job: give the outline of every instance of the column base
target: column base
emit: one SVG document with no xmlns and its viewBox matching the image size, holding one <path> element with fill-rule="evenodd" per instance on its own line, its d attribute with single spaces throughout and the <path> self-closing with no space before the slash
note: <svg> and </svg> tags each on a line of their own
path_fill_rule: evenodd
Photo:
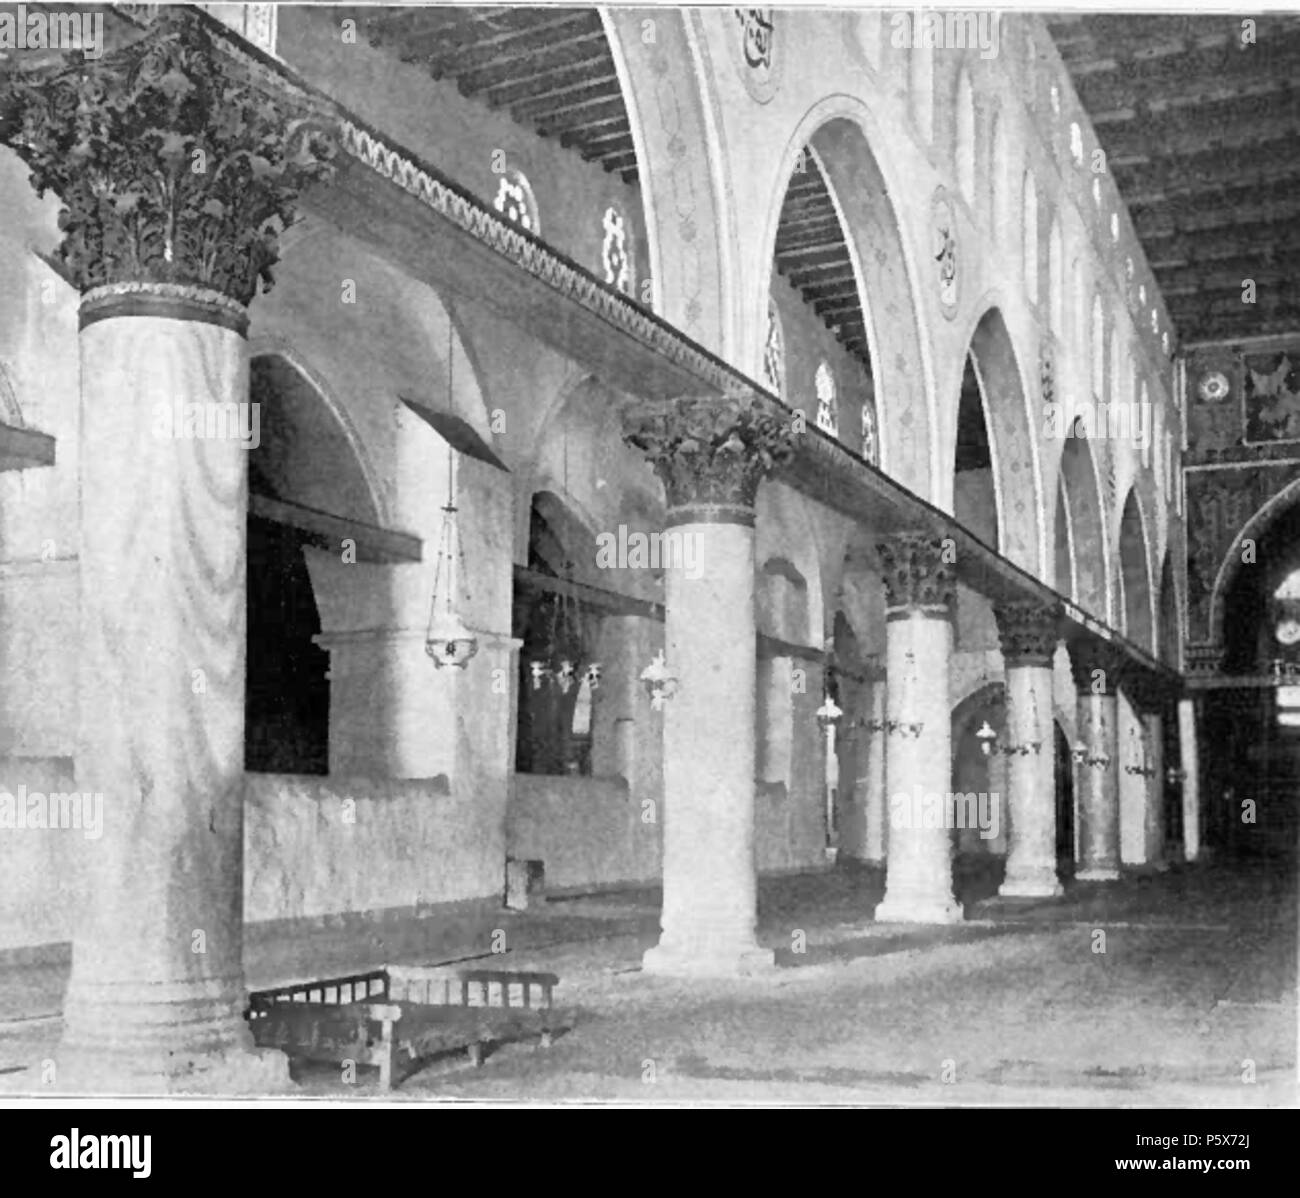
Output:
<svg viewBox="0 0 1300 1198">
<path fill-rule="evenodd" d="M 230 976 L 165 982 L 102 980 L 77 976 L 77 960 L 74 948 L 73 974 L 64 1001 L 62 1040 L 55 1054 L 57 1086 L 63 1092 L 94 1093 L 245 1095 L 282 1092 L 292 1089 L 287 1057 L 279 1051 L 257 1048 L 243 1014 L 245 999 L 243 986 Z"/>
<path fill-rule="evenodd" d="M 1150 876 L 1167 872 L 1170 867 L 1168 862 L 1164 860 L 1126 864 L 1123 872 L 1135 876 Z"/>
<path fill-rule="evenodd" d="M 1120 873 L 1117 867 L 1099 866 L 1097 867 L 1086 867 L 1078 869 L 1075 874 L 1075 880 L 1082 882 L 1103 882 L 1120 880 Z"/>
<path fill-rule="evenodd" d="M 66 1094 L 197 1095 L 216 1097 L 257 1096 L 290 1093 L 296 1088 L 290 1077 L 288 1058 L 279 1051 L 263 1049 L 235 1049 L 213 1054 L 176 1054 L 165 1060 L 128 1056 L 109 1049 L 98 1051 L 92 1048 L 58 1053 L 56 1091 Z"/>
<path fill-rule="evenodd" d="M 887 895 L 875 909 L 873 919 L 878 923 L 956 924 L 964 920 L 963 907 L 951 898 L 893 898 Z"/>
<path fill-rule="evenodd" d="M 762 975 L 775 970 L 775 953 L 752 942 L 726 945 L 708 944 L 658 944 L 643 955 L 642 968 L 644 973 L 658 976 L 692 978 L 730 978 Z"/>
<path fill-rule="evenodd" d="M 1014 875 L 1008 875 L 998 891 L 1000 897 L 1058 897 L 1064 894 L 1064 889 L 1057 877 L 1054 867 L 1045 867 L 1038 869 L 1019 871 Z"/>
</svg>

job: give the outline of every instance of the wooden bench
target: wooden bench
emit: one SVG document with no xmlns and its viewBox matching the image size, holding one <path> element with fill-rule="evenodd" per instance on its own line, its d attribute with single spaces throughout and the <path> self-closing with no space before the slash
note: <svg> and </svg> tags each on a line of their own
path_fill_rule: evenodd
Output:
<svg viewBox="0 0 1300 1198">
<path fill-rule="evenodd" d="M 340 1064 L 347 1061 L 379 1068 L 381 1087 L 391 1089 L 433 1055 L 464 1048 L 474 1065 L 481 1066 L 487 1046 L 537 1036 L 542 1048 L 549 1047 L 555 1034 L 572 1027 L 571 1015 L 552 1006 L 552 996 L 559 977 L 550 973 L 484 969 L 459 970 L 448 966 L 393 967 L 252 993 L 246 1015 L 257 1047 L 278 1049 L 299 1060 Z"/>
</svg>

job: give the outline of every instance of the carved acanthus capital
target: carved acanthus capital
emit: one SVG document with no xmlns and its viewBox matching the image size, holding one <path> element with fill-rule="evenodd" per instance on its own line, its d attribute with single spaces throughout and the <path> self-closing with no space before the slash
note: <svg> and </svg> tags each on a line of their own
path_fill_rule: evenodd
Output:
<svg viewBox="0 0 1300 1198">
<path fill-rule="evenodd" d="M 335 138 L 319 107 L 270 83 L 189 9 L 166 9 L 138 40 L 95 60 L 74 51 L 57 64 L 23 70 L 11 67 L 0 79 L 0 137 L 31 169 L 30 182 L 40 196 L 52 190 L 62 201 L 58 255 L 82 293 L 107 285 L 144 284 L 207 289 L 245 306 L 271 279 L 271 267 L 278 259 L 278 234 L 293 218 L 301 190 L 331 174 Z"/>
<path fill-rule="evenodd" d="M 1190 676 L 1202 677 L 1215 675 L 1221 672 L 1224 653 L 1223 646 L 1218 644 L 1190 644 L 1185 646 L 1184 653 L 1185 672 Z"/>
<path fill-rule="evenodd" d="M 1053 605 L 1027 600 L 996 605 L 995 612 L 1004 659 L 1007 666 L 1050 666 L 1059 638 L 1060 609 Z"/>
<path fill-rule="evenodd" d="M 886 592 L 886 600 L 888 608 L 950 608 L 956 596 L 955 556 L 952 541 L 921 534 L 901 532 L 876 545 Z"/>
<path fill-rule="evenodd" d="M 1122 649 L 1104 640 L 1089 637 L 1070 642 L 1069 655 L 1076 688 L 1080 694 L 1117 695 L 1122 678 L 1126 657 Z"/>
<path fill-rule="evenodd" d="M 767 408 L 749 394 L 739 393 L 715 397 L 696 397 L 639 403 L 624 419 L 624 440 L 644 453 L 665 485 L 670 521 L 703 520 L 752 523 L 756 493 L 764 477 L 793 454 L 793 426 L 780 411 Z"/>
</svg>

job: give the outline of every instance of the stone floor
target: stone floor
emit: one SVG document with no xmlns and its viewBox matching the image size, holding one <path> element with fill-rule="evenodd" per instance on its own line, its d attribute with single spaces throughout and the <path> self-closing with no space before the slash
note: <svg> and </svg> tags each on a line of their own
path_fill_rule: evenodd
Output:
<svg viewBox="0 0 1300 1198">
<path fill-rule="evenodd" d="M 1074 885 L 1061 900 L 1010 903 L 992 898 L 997 878 L 975 866 L 959 868 L 957 890 L 968 911 L 965 924 L 945 928 L 876 924 L 868 917 L 883 888 L 879 871 L 843 866 L 821 874 L 765 880 L 760 891 L 760 938 L 777 953 L 777 966 L 766 978 L 691 984 L 641 975 L 639 956 L 656 938 L 657 895 L 634 891 L 550 901 L 541 911 L 501 916 L 509 952 L 493 956 L 479 943 L 461 954 L 516 968 L 551 968 L 563 978 L 555 1000 L 580 1012 L 576 1027 L 546 1051 L 529 1044 L 503 1045 L 475 1070 L 460 1053 L 432 1061 L 391 1096 L 413 1101 L 696 1103 L 816 1103 L 1251 1106 L 1296 1104 L 1296 890 L 1294 869 L 1277 861 L 1186 867 L 1108 885 Z M 58 1041 L 58 1007 L 67 966 L 0 968 L 0 1087 L 9 1092 L 36 1090 L 36 1069 Z M 291 942 L 260 946 L 248 969 L 254 985 L 395 961 L 426 962 L 417 927 L 392 931 L 382 943 L 334 947 L 328 967 L 313 969 L 312 950 Z M 370 1070 L 345 1087 L 332 1069 L 312 1068 L 297 1076 L 304 1098 L 383 1098 Z"/>
</svg>

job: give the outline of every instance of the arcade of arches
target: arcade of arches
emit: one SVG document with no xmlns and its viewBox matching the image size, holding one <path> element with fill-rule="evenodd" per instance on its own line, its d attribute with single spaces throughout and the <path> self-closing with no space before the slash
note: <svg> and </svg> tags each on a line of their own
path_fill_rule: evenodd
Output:
<svg viewBox="0 0 1300 1198">
<path fill-rule="evenodd" d="M 53 57 L 0 74 L 0 368 L 0 790 L 103 792 L 103 836 L 2 842 L 0 951 L 72 943 L 59 1061 L 71 1088 L 280 1084 L 283 1059 L 251 1052 L 243 1020 L 245 927 L 319 929 L 350 918 L 493 919 L 510 900 L 661 887 L 660 930 L 642 969 L 680 977 L 761 977 L 775 966 L 756 922 L 761 878 L 870 870 L 882 886 L 863 923 L 958 924 L 977 874 L 990 902 L 1040 902 L 1232 853 L 1277 854 L 1295 837 L 1300 734 L 1272 680 L 1300 661 L 1300 464 L 1277 448 L 1294 379 L 1270 345 L 1245 356 L 1211 344 L 1183 355 L 1162 282 L 1115 177 L 1087 167 L 1097 136 L 1053 27 L 1031 15 L 1004 15 L 1001 55 L 898 47 L 881 12 L 280 6 L 267 21 L 240 23 L 257 5 L 108 12 L 106 54 L 86 69 L 164 113 L 179 146 L 205 147 L 220 169 L 187 174 L 180 198 L 107 206 L 172 153 L 105 111 L 79 174 L 60 165 L 59 105 L 87 84 Z M 1242 760 L 1267 763 L 1257 822 L 1243 826 L 1221 799 Z M 157 90 L 163 67 L 186 74 L 210 99 L 207 117 Z M 215 118 L 242 88 L 260 96 L 241 127 Z M 1204 731 L 1228 721 L 1237 740 L 1203 753 Z M 1260 421 L 1274 443 L 1256 452 L 1237 418 Z M 1248 403 L 1225 414 L 1217 379 Z"/>
</svg>

